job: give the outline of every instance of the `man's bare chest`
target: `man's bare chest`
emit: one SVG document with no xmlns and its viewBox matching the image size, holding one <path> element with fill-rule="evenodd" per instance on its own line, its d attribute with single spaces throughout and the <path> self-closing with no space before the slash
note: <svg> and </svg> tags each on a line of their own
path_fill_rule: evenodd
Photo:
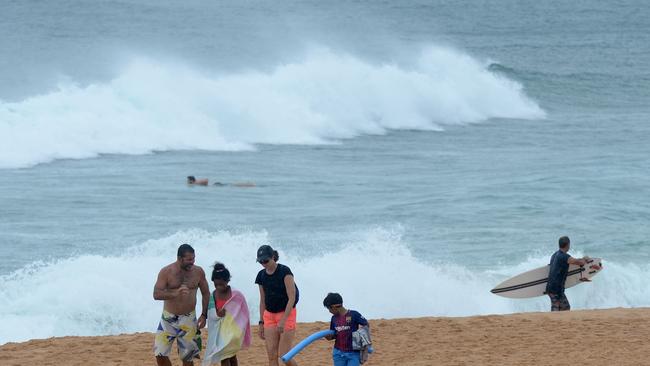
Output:
<svg viewBox="0 0 650 366">
<path fill-rule="evenodd" d="M 190 289 L 194 289 L 198 288 L 199 282 L 199 277 L 196 271 L 189 272 L 181 271 L 182 272 L 171 273 L 168 277 L 168 288 L 173 289 L 178 288 L 182 285 L 184 285 Z"/>
</svg>

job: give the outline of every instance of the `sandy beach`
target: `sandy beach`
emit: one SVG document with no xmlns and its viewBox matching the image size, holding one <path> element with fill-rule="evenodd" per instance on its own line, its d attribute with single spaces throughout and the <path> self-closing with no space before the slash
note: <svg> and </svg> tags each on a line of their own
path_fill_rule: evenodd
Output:
<svg viewBox="0 0 650 366">
<path fill-rule="evenodd" d="M 535 313 L 447 318 L 434 317 L 409 319 L 371 320 L 376 351 L 371 357 L 368 365 L 384 366 L 391 365 L 566 365 L 578 363 L 608 365 L 643 365 L 650 350 L 650 308 L 616 309 L 575 311 L 560 313 Z M 152 332 L 100 337 L 63 337 L 0 345 L 0 362 L 3 366 L 60 365 L 98 366 L 103 365 L 154 365 L 154 360 L 151 353 Z M 301 365 L 331 365 L 331 343 L 318 340 L 296 358 Z M 240 365 L 266 365 L 263 342 L 255 337 L 252 347 L 239 353 Z M 299 324 L 298 339 L 328 326 L 325 322 Z M 173 365 L 181 365 L 174 354 Z"/>
</svg>

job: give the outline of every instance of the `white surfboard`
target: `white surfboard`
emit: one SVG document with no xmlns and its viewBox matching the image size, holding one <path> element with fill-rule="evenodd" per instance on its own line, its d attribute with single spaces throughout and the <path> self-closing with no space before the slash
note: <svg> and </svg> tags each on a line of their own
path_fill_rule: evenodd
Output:
<svg viewBox="0 0 650 366">
<path fill-rule="evenodd" d="M 545 295 L 546 285 L 547 285 L 550 266 L 546 266 L 522 273 L 507 280 L 496 286 L 491 292 L 497 295 L 510 298 L 527 298 Z M 602 269 L 601 259 L 597 258 L 590 258 L 584 266 L 570 265 L 565 285 L 565 289 L 571 287 L 583 282 L 587 282 Z"/>
</svg>

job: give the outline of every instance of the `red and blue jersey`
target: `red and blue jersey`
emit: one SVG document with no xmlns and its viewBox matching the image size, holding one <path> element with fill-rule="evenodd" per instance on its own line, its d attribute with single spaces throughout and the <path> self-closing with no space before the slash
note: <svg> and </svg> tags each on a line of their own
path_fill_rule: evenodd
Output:
<svg viewBox="0 0 650 366">
<path fill-rule="evenodd" d="M 359 326 L 367 326 L 368 322 L 359 312 L 352 310 L 348 310 L 345 314 L 332 316 L 330 325 L 330 329 L 335 331 L 335 341 L 334 348 L 335 348 L 343 352 L 353 352 L 352 343 L 352 333 L 358 330 Z"/>
</svg>

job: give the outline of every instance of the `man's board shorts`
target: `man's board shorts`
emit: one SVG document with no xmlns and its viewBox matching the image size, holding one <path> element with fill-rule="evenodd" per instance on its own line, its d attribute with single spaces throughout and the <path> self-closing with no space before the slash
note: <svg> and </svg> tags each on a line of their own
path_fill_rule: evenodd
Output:
<svg viewBox="0 0 650 366">
<path fill-rule="evenodd" d="M 200 334 L 197 334 L 197 321 L 195 312 L 181 315 L 173 314 L 163 310 L 160 322 L 158 326 L 155 338 L 153 350 L 156 357 L 161 356 L 169 356 L 174 340 L 177 340 L 179 357 L 185 362 L 189 362 L 199 355 L 201 348 Z"/>
<path fill-rule="evenodd" d="M 568 300 L 565 294 L 558 295 L 558 294 L 549 293 L 548 296 L 550 297 L 551 303 L 551 311 L 566 311 L 570 310 L 570 305 Z"/>
<path fill-rule="evenodd" d="M 265 310 L 263 314 L 264 328 L 277 327 L 283 316 L 285 312 L 272 313 Z M 286 320 L 284 328 L 286 330 L 296 330 L 296 319 L 297 313 L 296 308 L 293 308 L 290 313 Z"/>
</svg>

